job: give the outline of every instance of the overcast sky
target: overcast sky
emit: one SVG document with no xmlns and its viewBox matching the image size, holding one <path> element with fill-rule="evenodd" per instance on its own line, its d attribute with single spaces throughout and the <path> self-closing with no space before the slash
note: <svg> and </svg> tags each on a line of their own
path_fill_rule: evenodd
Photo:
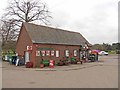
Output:
<svg viewBox="0 0 120 90">
<path fill-rule="evenodd" d="M 50 20 L 53 27 L 55 27 L 67 30 L 78 32 L 82 34 L 90 43 L 94 44 L 99 43 L 99 44 L 104 43 L 110 43 L 110 44 L 118 41 L 118 1 L 120 0 L 41 0 L 44 2 L 48 5 L 49 11 L 51 11 L 51 16 L 54 18 Z M 0 0 L 0 17 L 4 11 L 5 7 L 7 7 L 7 0 Z"/>
</svg>

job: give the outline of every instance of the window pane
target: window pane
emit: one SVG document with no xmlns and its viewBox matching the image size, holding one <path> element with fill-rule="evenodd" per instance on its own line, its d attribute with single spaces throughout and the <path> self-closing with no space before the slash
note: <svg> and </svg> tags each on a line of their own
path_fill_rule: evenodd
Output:
<svg viewBox="0 0 120 90">
<path fill-rule="evenodd" d="M 42 52 L 41 50 L 42 56 L 45 56 L 45 51 L 43 50 Z"/>
<path fill-rule="evenodd" d="M 54 56 L 54 51 L 51 51 L 51 56 Z"/>
<path fill-rule="evenodd" d="M 65 56 L 68 57 L 69 57 L 69 50 L 66 50 L 65 52 Z"/>
<path fill-rule="evenodd" d="M 74 50 L 74 56 L 77 56 L 77 50 Z"/>
<path fill-rule="evenodd" d="M 50 56 L 50 51 L 48 49 L 46 52 L 46 56 Z"/>
<path fill-rule="evenodd" d="M 40 56 L 40 51 L 36 51 L 36 56 Z"/>
<path fill-rule="evenodd" d="M 56 53 L 56 57 L 59 57 L 59 51 L 57 49 Z"/>
</svg>

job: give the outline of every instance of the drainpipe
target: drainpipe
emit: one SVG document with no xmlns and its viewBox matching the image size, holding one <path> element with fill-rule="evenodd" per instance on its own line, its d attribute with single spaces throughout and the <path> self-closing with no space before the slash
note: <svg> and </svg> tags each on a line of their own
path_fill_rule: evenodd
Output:
<svg viewBox="0 0 120 90">
<path fill-rule="evenodd" d="M 81 53 L 80 53 L 82 49 L 82 45 L 80 45 L 79 54 L 79 62 L 81 59 L 80 60 L 81 57 Z"/>
</svg>

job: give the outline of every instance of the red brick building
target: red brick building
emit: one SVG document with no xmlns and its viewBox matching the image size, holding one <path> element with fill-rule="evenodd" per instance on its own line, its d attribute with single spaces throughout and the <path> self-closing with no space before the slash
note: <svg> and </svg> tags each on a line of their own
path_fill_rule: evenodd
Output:
<svg viewBox="0 0 120 90">
<path fill-rule="evenodd" d="M 41 58 L 48 60 L 55 60 L 57 62 L 62 59 L 64 58 L 62 57 L 68 57 L 70 59 L 72 57 L 76 58 L 76 59 L 80 58 L 80 56 L 79 52 L 81 48 L 81 44 L 83 47 L 84 45 L 89 42 L 79 33 L 70 31 L 68 31 L 55 28 L 48 27 L 39 25 L 37 25 L 29 23 L 23 23 L 21 29 L 20 28 L 20 33 L 17 41 L 16 48 L 16 52 L 17 52 L 19 56 L 23 56 L 25 58 L 25 62 L 31 61 L 32 62 L 33 62 L 35 68 L 37 62 L 38 64 L 41 60 Z"/>
</svg>

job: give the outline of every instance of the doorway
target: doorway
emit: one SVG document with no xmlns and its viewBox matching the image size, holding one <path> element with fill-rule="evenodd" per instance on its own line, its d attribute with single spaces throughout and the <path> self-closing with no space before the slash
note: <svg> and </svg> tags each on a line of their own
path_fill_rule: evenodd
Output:
<svg viewBox="0 0 120 90">
<path fill-rule="evenodd" d="M 25 52 L 25 65 L 27 61 L 28 63 L 30 60 L 30 53 L 29 52 Z"/>
</svg>

